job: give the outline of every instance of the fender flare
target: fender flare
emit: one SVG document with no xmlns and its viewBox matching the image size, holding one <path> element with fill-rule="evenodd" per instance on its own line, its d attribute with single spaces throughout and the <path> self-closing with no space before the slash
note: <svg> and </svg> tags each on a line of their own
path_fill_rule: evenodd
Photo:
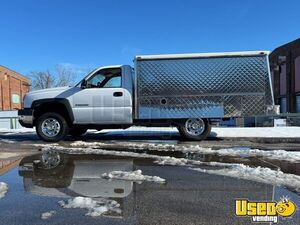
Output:
<svg viewBox="0 0 300 225">
<path fill-rule="evenodd" d="M 36 100 L 32 102 L 31 108 L 34 109 L 38 107 L 43 104 L 50 103 L 58 103 L 64 105 L 66 107 L 70 121 L 73 123 L 74 119 L 74 117 L 72 109 L 70 104 L 68 100 L 63 98 L 47 98 L 49 99 L 44 99 Z"/>
</svg>

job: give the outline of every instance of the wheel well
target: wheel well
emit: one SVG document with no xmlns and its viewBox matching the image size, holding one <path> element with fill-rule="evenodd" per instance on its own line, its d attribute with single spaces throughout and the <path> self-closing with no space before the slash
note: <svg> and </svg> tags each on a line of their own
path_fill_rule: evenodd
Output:
<svg viewBox="0 0 300 225">
<path fill-rule="evenodd" d="M 72 123 L 67 107 L 62 103 L 58 102 L 50 102 L 48 103 L 43 103 L 39 105 L 34 108 L 34 124 L 35 126 L 35 121 L 42 115 L 45 113 L 52 112 L 58 113 L 59 114 L 64 117 L 69 125 L 73 124 Z"/>
</svg>

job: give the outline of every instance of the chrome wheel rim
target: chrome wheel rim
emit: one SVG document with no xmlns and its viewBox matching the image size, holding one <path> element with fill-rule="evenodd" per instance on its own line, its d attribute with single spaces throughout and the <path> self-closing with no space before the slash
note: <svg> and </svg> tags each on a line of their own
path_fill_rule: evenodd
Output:
<svg viewBox="0 0 300 225">
<path fill-rule="evenodd" d="M 50 137 L 54 137 L 59 133 L 61 128 L 60 124 L 57 119 L 51 118 L 46 118 L 48 119 L 44 120 L 41 126 L 42 132 L 45 136 Z"/>
<path fill-rule="evenodd" d="M 58 152 L 54 151 L 47 151 L 43 153 L 41 157 L 43 168 L 48 169 L 52 169 L 56 167 L 60 164 L 61 160 L 60 154 Z"/>
<path fill-rule="evenodd" d="M 205 124 L 203 120 L 199 118 L 195 119 L 188 119 L 185 124 L 185 128 L 188 134 L 192 135 L 193 136 L 198 136 L 202 134 L 205 130 Z"/>
</svg>

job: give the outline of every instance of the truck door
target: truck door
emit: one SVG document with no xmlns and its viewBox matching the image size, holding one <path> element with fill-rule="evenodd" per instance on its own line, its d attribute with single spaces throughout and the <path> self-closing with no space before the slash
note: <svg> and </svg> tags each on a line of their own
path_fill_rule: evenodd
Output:
<svg viewBox="0 0 300 225">
<path fill-rule="evenodd" d="M 132 102 L 131 91 L 124 88 L 126 79 L 125 72 L 123 72 L 122 67 L 112 67 L 100 69 L 86 79 L 85 87 L 83 88 L 73 96 L 73 108 L 75 123 L 84 124 L 128 124 L 132 123 Z"/>
</svg>

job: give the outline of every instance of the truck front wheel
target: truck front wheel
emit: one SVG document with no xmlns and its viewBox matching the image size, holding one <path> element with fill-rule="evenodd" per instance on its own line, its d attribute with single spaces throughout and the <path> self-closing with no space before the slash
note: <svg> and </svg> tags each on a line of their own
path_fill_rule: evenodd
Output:
<svg viewBox="0 0 300 225">
<path fill-rule="evenodd" d="M 36 124 L 36 131 L 38 136 L 43 140 L 49 142 L 57 142 L 65 138 L 65 137 L 68 133 L 68 125 L 64 117 L 57 113 L 51 112 L 42 115 L 37 119 Z"/>
<path fill-rule="evenodd" d="M 181 123 L 178 127 L 179 132 L 183 138 L 188 140 L 195 141 L 199 141 L 203 140 L 207 138 L 211 131 L 211 126 L 208 120 L 207 119 L 195 118 L 189 118 Z"/>
</svg>

